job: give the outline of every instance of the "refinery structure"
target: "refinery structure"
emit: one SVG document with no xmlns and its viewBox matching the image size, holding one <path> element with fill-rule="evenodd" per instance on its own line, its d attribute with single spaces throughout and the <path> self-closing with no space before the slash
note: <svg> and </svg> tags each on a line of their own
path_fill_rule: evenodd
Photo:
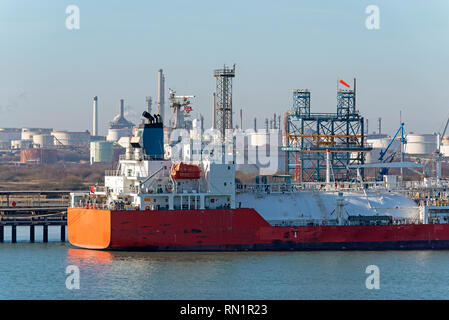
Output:
<svg viewBox="0 0 449 320">
<path fill-rule="evenodd" d="M 263 118 L 254 117 L 251 128 L 243 128 L 243 115 L 246 110 L 235 108 L 233 104 L 233 79 L 239 74 L 234 64 L 231 68 L 225 65 L 210 72 L 215 80 L 215 91 L 210 93 L 213 106 L 200 109 L 195 103 L 195 93 L 186 93 L 166 87 L 166 80 L 162 68 L 157 71 L 157 98 L 154 102 L 151 96 L 143 97 L 144 108 L 149 116 L 162 124 L 164 139 L 164 156 L 170 159 L 174 153 L 183 161 L 191 161 L 197 152 L 195 148 L 204 149 L 206 144 L 223 145 L 225 141 L 229 142 L 222 152 L 233 157 L 237 172 L 250 177 L 276 174 L 278 178 L 301 182 L 377 181 L 388 179 L 389 174 L 397 175 L 399 180 L 409 180 L 410 176 L 418 176 L 440 180 L 445 172 L 445 159 L 449 154 L 449 138 L 445 136 L 447 127 L 437 133 L 428 134 L 406 133 L 406 124 L 401 125 L 396 134 L 388 135 L 382 132 L 381 118 L 377 119 L 377 131 L 370 133 L 368 129 L 368 120 L 363 117 L 363 106 L 359 109 L 357 102 L 356 78 L 350 85 L 341 80 L 336 91 L 335 113 L 322 113 L 313 108 L 313 93 L 307 89 L 292 89 L 291 104 L 278 112 Z M 95 96 L 92 100 L 92 122 L 85 121 L 90 130 L 75 132 L 51 128 L 0 128 L 0 163 L 7 165 L 29 165 L 54 164 L 63 161 L 109 164 L 113 166 L 130 146 L 132 137 L 140 125 L 125 118 L 125 99 L 118 100 L 118 113 L 109 123 L 106 136 L 99 136 L 99 116 L 106 107 L 101 104 L 101 97 Z M 212 111 L 211 126 L 206 126 L 203 115 Z M 271 163 L 268 167 L 260 158 L 266 154 L 270 155 Z M 178 135 L 180 129 L 184 130 L 182 138 Z M 245 138 L 240 142 L 238 137 L 243 134 Z"/>
</svg>

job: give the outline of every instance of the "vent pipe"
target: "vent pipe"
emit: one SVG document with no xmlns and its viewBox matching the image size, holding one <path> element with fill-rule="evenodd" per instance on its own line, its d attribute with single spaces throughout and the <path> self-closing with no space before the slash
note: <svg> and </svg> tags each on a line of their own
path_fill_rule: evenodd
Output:
<svg viewBox="0 0 449 320">
<path fill-rule="evenodd" d="M 120 118 L 124 118 L 124 99 L 120 99 Z"/>
</svg>

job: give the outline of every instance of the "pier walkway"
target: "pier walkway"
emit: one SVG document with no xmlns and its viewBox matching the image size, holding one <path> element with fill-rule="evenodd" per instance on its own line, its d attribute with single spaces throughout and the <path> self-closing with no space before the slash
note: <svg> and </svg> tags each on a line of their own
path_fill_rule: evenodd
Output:
<svg viewBox="0 0 449 320">
<path fill-rule="evenodd" d="M 60 227 L 60 240 L 65 243 L 66 239 L 67 209 L 70 204 L 70 191 L 37 191 L 0 191 L 0 243 L 5 241 L 5 230 L 7 227 L 11 228 L 11 243 L 17 242 L 17 226 L 29 226 L 29 242 L 35 242 L 35 226 L 43 226 L 43 242 L 48 242 L 48 230 L 49 226 Z"/>
</svg>

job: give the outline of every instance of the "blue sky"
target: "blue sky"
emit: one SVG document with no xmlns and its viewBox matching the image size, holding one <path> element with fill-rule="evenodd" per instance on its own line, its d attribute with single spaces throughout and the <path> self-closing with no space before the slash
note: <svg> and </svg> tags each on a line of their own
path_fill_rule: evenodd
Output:
<svg viewBox="0 0 449 320">
<path fill-rule="evenodd" d="M 143 111 L 147 94 L 156 99 L 158 69 L 163 67 L 166 77 L 166 88 L 173 88 L 180 94 L 196 95 L 192 106 L 205 116 L 206 124 L 210 124 L 212 96 L 215 86 L 212 69 L 236 63 L 236 77 L 234 81 L 234 97 L 235 121 L 240 108 L 244 108 L 244 123 L 249 127 L 256 115 L 259 124 L 272 114 L 286 111 L 292 104 L 291 91 L 296 88 L 309 88 L 312 92 L 312 111 L 317 112 L 334 112 L 336 108 L 336 82 L 339 77 L 349 82 L 357 77 L 358 109 L 370 122 L 370 131 L 375 130 L 377 118 L 382 117 L 384 130 L 392 133 L 398 127 L 400 109 L 408 132 L 432 133 L 439 130 L 449 111 L 449 1 L 348 1 L 282 1 L 234 1 L 195 0 L 189 1 L 37 0 L 1 0 L 0 8 L 0 127 L 48 127 L 72 130 L 91 130 L 92 96 L 99 96 L 100 134 L 106 134 L 108 123 L 118 111 L 119 99 L 124 98 L 132 118 Z M 73 3 L 80 8 L 80 30 L 67 30 L 65 8 Z M 377 5 L 380 10 L 380 30 L 365 29 L 367 5 Z"/>
</svg>

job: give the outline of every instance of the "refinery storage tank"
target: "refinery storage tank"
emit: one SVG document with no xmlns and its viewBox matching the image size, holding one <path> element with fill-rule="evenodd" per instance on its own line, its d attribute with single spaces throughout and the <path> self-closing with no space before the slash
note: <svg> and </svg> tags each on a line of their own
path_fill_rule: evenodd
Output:
<svg viewBox="0 0 449 320">
<path fill-rule="evenodd" d="M 131 136 L 134 125 L 133 123 L 125 119 L 124 112 L 124 100 L 121 98 L 120 103 L 119 114 L 115 116 L 109 127 L 108 134 L 106 140 L 116 142 L 122 137 Z"/>
<path fill-rule="evenodd" d="M 449 157 L 449 144 L 444 144 L 440 146 L 440 150 L 441 154 L 445 157 Z"/>
<path fill-rule="evenodd" d="M 389 137 L 385 135 L 385 136 L 377 138 L 367 138 L 366 143 L 373 148 L 371 152 L 367 152 L 365 162 L 368 163 L 375 163 L 379 162 L 380 153 L 381 151 L 385 151 L 391 141 L 392 137 Z M 400 138 L 396 138 L 398 139 L 395 139 L 390 147 L 389 152 L 394 152 L 395 150 L 399 150 L 400 146 Z"/>
<path fill-rule="evenodd" d="M 52 130 L 53 129 L 47 128 L 22 128 L 21 135 L 21 139 L 24 140 L 28 140 L 32 139 L 34 135 L 45 134 L 51 134 Z"/>
<path fill-rule="evenodd" d="M 11 143 L 11 149 L 21 149 L 32 148 L 33 143 L 32 139 L 28 139 L 24 140 L 23 139 L 21 140 L 12 140 Z"/>
<path fill-rule="evenodd" d="M 64 146 L 83 147 L 88 146 L 90 141 L 90 134 L 88 131 L 82 132 L 57 131 L 56 131 L 51 132 L 51 134 L 54 138 L 54 145 L 57 146 Z"/>
<path fill-rule="evenodd" d="M 96 163 L 110 163 L 113 161 L 114 153 L 113 146 L 113 142 L 107 141 L 93 141 L 95 142 L 90 142 L 90 160 L 91 164 Z"/>
<path fill-rule="evenodd" d="M 445 145 L 449 145 L 449 136 L 444 136 L 442 139 L 442 144 Z"/>
<path fill-rule="evenodd" d="M 130 137 L 132 134 L 132 128 L 111 128 L 108 130 L 108 134 L 106 138 L 107 141 L 116 142 L 121 138 L 124 137 Z"/>
<path fill-rule="evenodd" d="M 33 135 L 33 143 L 34 147 L 39 148 L 49 148 L 54 147 L 54 136 L 53 136 L 50 134 L 35 134 L 37 135 Z"/>
<path fill-rule="evenodd" d="M 30 149 L 22 149 L 20 153 L 20 163 L 39 164 L 54 164 L 57 160 L 57 152 L 56 150 L 37 148 L 34 148 Z"/>
<path fill-rule="evenodd" d="M 437 143 L 438 135 L 434 134 L 415 134 L 411 133 L 406 136 L 407 142 L 405 146 L 405 153 L 412 155 L 427 155 L 433 152 L 437 149 Z"/>
</svg>

